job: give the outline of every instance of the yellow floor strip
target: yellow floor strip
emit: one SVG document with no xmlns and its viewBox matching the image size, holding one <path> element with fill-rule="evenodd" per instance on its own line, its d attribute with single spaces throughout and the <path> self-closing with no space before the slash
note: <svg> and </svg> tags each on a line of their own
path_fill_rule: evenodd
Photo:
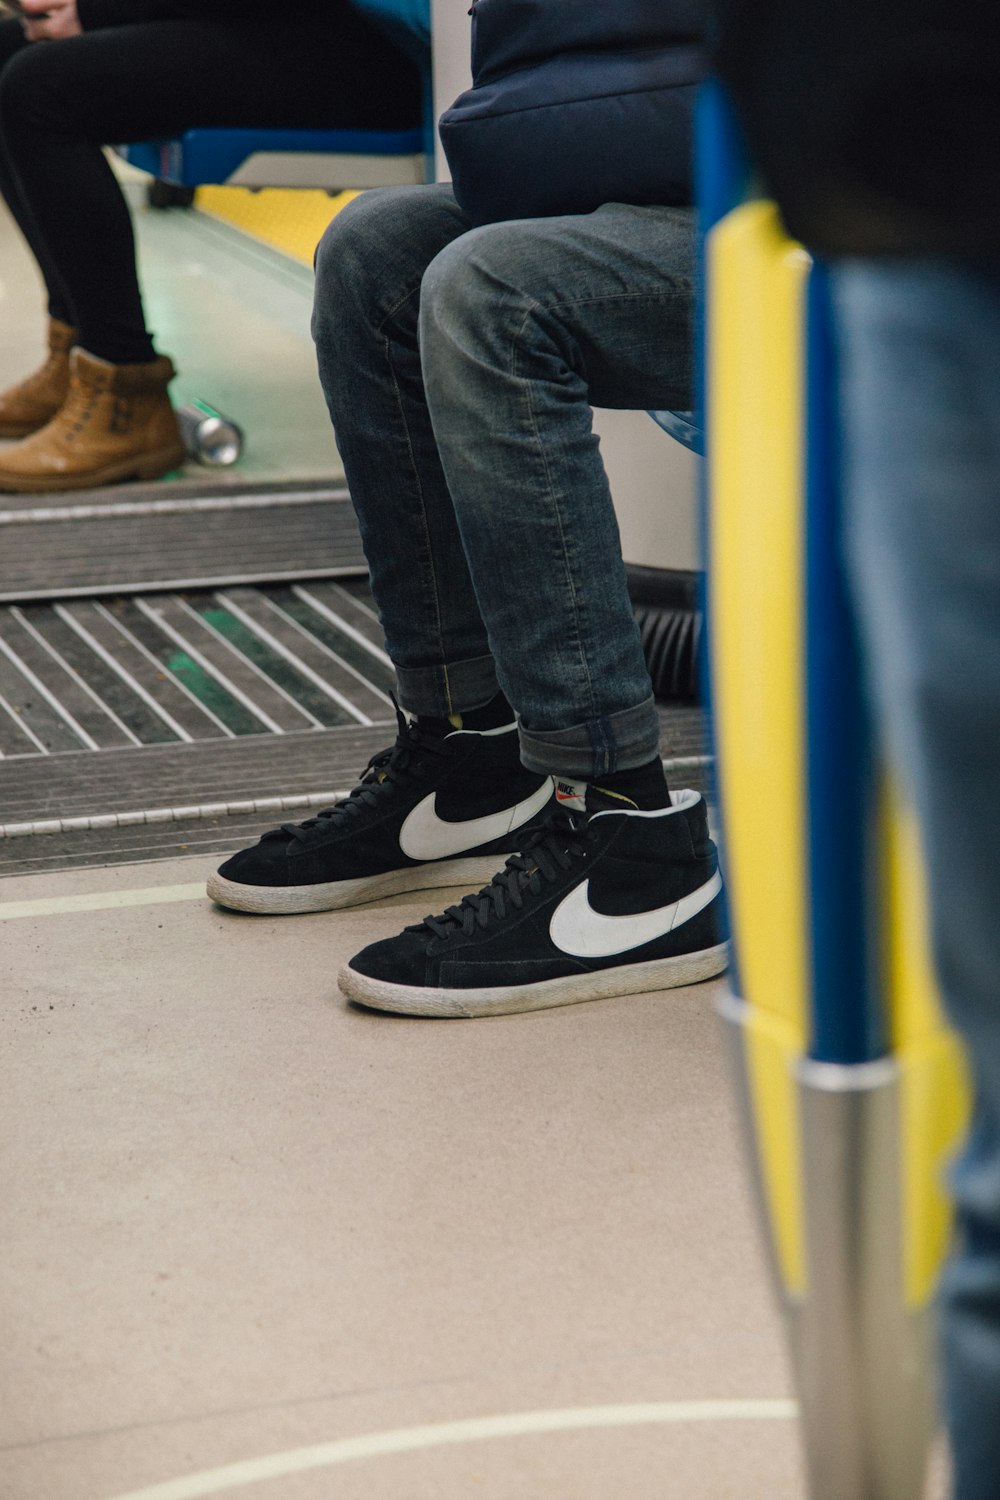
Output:
<svg viewBox="0 0 1000 1500">
<path fill-rule="evenodd" d="M 315 248 L 325 229 L 337 212 L 357 194 L 353 191 L 345 191 L 333 196 L 322 190 L 302 189 L 264 189 L 253 191 L 241 187 L 205 186 L 196 190 L 195 205 L 197 209 L 232 226 L 307 265 L 312 265 Z"/>
<path fill-rule="evenodd" d="M 130 890 L 85 893 L 73 896 L 33 899 L 0 903 L 0 921 L 65 914 L 198 900 L 207 900 L 204 880 L 197 883 Z"/>
</svg>

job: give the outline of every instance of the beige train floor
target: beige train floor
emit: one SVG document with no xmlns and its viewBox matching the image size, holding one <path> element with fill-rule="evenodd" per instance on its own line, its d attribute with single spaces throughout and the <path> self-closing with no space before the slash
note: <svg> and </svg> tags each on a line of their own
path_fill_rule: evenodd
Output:
<svg viewBox="0 0 1000 1500">
<path fill-rule="evenodd" d="M 468 1441 L 364 1457 L 254 1481 L 253 1496 L 453 1500 L 522 1497 L 751 1500 L 800 1495 L 796 1432 L 786 1410 L 747 1407 L 788 1397 L 788 1372 L 748 1196 L 712 985 L 497 1020 L 440 1022 L 381 1017 L 347 1005 L 336 988 L 336 969 L 359 946 L 447 904 L 448 892 L 302 918 L 249 918 L 223 912 L 199 896 L 203 858 L 0 881 L 4 961 L 2 1150 L 5 1209 L 4 1342 L 0 1492 L 9 1500 L 102 1500 L 137 1491 L 160 1500 L 164 1480 L 344 1439 L 511 1414 L 660 1404 L 659 1421 L 564 1431 L 468 1433 Z M 705 1421 L 696 1402 L 735 1401 L 730 1417 Z"/>
</svg>

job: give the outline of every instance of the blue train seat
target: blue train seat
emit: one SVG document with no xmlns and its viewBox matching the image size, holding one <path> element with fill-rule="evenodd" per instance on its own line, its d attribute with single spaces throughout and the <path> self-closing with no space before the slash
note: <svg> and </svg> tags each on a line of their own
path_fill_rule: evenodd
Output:
<svg viewBox="0 0 1000 1500">
<path fill-rule="evenodd" d="M 407 131 L 277 130 L 194 128 L 175 138 L 143 142 L 119 147 L 118 152 L 128 163 L 168 183 L 190 188 L 211 184 L 252 187 L 282 187 L 340 189 L 419 183 L 428 179 L 427 159 L 422 128 Z"/>
<path fill-rule="evenodd" d="M 117 146 L 118 154 L 132 165 L 165 182 L 184 188 L 213 184 L 265 187 L 323 188 L 329 190 L 410 184 L 433 180 L 435 130 L 431 80 L 429 0 L 354 0 L 355 4 L 408 51 L 420 65 L 424 83 L 424 103 L 422 124 L 407 130 L 333 130 L 193 128 L 175 137 Z"/>
<path fill-rule="evenodd" d="M 700 456 L 704 454 L 704 431 L 695 413 L 691 411 L 651 410 L 648 414 L 660 428 L 677 441 Z"/>
</svg>

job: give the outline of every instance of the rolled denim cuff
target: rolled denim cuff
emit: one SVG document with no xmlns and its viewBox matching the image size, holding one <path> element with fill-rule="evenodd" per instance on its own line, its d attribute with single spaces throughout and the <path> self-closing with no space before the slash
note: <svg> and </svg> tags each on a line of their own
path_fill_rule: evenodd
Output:
<svg viewBox="0 0 1000 1500">
<path fill-rule="evenodd" d="M 522 762 L 530 771 L 573 779 L 591 780 L 617 771 L 633 769 L 646 764 L 659 755 L 660 727 L 654 700 L 651 696 L 641 704 L 564 730 L 546 731 L 530 729 L 519 719 L 520 752 Z"/>
<path fill-rule="evenodd" d="M 396 668 L 397 696 L 402 707 L 412 714 L 442 717 L 470 711 L 487 703 L 500 691 L 492 655 L 467 660 L 438 666 L 410 668 Z"/>
</svg>

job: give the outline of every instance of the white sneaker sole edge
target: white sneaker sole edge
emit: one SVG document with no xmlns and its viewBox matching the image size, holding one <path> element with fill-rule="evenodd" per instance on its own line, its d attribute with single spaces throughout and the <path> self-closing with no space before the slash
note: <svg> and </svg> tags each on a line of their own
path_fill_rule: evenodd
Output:
<svg viewBox="0 0 1000 1500">
<path fill-rule="evenodd" d="M 347 965 L 338 974 L 339 989 L 350 999 L 368 1007 L 407 1015 L 433 1017 L 477 1017 L 519 1013 L 596 1000 L 681 987 L 719 975 L 729 966 L 729 943 L 723 943 L 707 949 L 660 960 L 627 965 L 525 985 L 479 989 L 433 989 L 393 984 L 364 975 Z"/>
<path fill-rule="evenodd" d="M 493 855 L 428 863 L 355 879 L 304 886 L 280 887 L 255 886 L 231 881 L 216 872 L 207 880 L 206 891 L 210 899 L 227 908 L 262 915 L 289 915 L 342 909 L 412 891 L 442 887 L 464 886 L 467 891 L 486 885 L 503 866 L 508 854 L 500 853 Z"/>
</svg>

